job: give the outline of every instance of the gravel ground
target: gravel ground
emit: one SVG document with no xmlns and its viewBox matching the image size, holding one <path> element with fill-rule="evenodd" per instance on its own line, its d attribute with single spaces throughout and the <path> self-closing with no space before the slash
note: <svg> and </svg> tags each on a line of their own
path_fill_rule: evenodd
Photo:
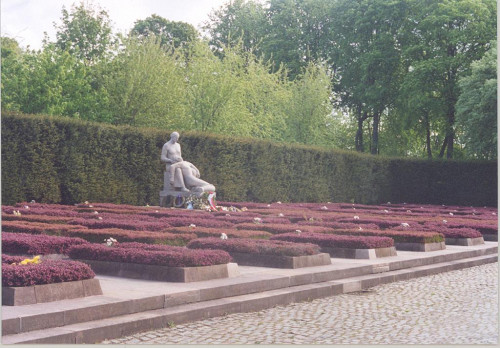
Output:
<svg viewBox="0 0 500 348">
<path fill-rule="evenodd" d="M 179 325 L 172 324 L 171 327 L 106 341 L 101 344 L 438 344 L 498 344 L 499 323 L 498 282 L 498 262 L 475 267 L 377 286 L 364 291 L 340 295 L 249 313 L 240 313 Z"/>
</svg>

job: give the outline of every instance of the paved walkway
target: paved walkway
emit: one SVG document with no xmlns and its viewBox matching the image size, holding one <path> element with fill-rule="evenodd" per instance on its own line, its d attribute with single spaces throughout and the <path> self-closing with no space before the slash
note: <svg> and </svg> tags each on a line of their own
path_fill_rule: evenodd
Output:
<svg viewBox="0 0 500 348">
<path fill-rule="evenodd" d="M 118 339 L 103 341 L 102 344 L 306 344 L 497 344 L 499 331 L 498 276 L 498 262 L 475 267 L 377 286 L 365 291 L 346 294 L 249 313 L 240 313 L 179 325 L 174 324 L 169 328 L 141 333 Z"/>
</svg>

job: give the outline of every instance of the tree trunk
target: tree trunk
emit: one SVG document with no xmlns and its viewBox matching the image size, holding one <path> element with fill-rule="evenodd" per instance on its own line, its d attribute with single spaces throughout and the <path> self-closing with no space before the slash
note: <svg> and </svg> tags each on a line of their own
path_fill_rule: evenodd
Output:
<svg viewBox="0 0 500 348">
<path fill-rule="evenodd" d="M 432 159 L 431 142 L 431 137 L 430 126 L 429 115 L 427 112 L 425 115 L 424 121 L 425 119 L 426 135 L 426 147 L 427 155 L 428 159 Z"/>
<path fill-rule="evenodd" d="M 358 127 L 355 138 L 355 143 L 356 151 L 360 152 L 364 152 L 363 135 L 363 123 L 366 118 L 366 113 L 365 111 L 362 117 L 361 112 L 361 107 L 358 107 L 357 112 Z"/>
<path fill-rule="evenodd" d="M 374 155 L 378 154 L 378 149 L 379 129 L 380 114 L 379 112 L 375 112 L 373 116 L 373 126 L 372 139 L 371 154 L 375 154 Z"/>
<path fill-rule="evenodd" d="M 443 158 L 447 144 L 448 140 L 448 136 L 445 136 L 445 138 L 439 154 L 439 158 Z"/>
<path fill-rule="evenodd" d="M 454 132 L 453 126 L 454 124 L 454 105 L 449 105 L 448 118 L 447 136 L 448 140 L 447 145 L 447 159 L 452 159 L 453 157 Z"/>
</svg>

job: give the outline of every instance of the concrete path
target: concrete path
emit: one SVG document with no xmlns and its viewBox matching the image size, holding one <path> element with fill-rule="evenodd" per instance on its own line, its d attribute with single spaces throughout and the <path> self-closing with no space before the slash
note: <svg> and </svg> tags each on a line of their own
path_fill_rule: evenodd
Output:
<svg viewBox="0 0 500 348">
<path fill-rule="evenodd" d="M 278 307 L 251 313 L 238 313 L 152 331 L 145 332 L 117 339 L 102 341 L 105 344 L 327 344 L 498 344 L 499 311 L 498 302 L 498 262 L 480 266 L 376 286 L 366 291 L 355 292 Z"/>
</svg>

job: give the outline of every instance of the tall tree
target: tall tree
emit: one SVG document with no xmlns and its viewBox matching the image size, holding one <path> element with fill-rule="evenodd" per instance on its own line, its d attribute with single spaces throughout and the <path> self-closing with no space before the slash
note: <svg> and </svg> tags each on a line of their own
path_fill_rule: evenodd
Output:
<svg viewBox="0 0 500 348">
<path fill-rule="evenodd" d="M 458 82 L 461 76 L 469 75 L 471 63 L 480 58 L 489 47 L 489 42 L 496 36 L 496 0 L 408 0 L 410 7 L 407 23 L 409 27 L 406 32 L 412 34 L 406 37 L 409 41 L 406 46 L 405 55 L 410 61 L 408 67 L 427 77 L 427 83 L 435 87 L 432 94 L 441 100 L 446 109 L 442 116 L 445 123 L 445 135 L 439 157 L 453 158 L 455 138 L 455 118 L 456 114 L 455 105 L 459 96 Z"/>
<path fill-rule="evenodd" d="M 397 35 L 406 12 L 406 7 L 404 1 L 369 0 L 339 0 L 332 9 L 331 16 L 330 38 L 332 42 L 330 54 L 332 58 L 335 75 L 338 79 L 333 88 L 339 96 L 339 106 L 349 109 L 353 113 L 358 125 L 355 142 L 357 151 L 364 152 L 363 134 L 364 130 L 364 121 L 371 118 L 373 123 L 372 128 L 370 153 L 375 154 L 379 153 L 379 130 L 381 118 L 386 109 L 392 105 L 399 81 L 400 67 L 400 48 L 397 41 Z"/>
<path fill-rule="evenodd" d="M 143 20 L 136 21 L 131 31 L 131 35 L 141 39 L 149 37 L 153 35 L 159 38 L 162 47 L 172 47 L 177 48 L 190 45 L 199 37 L 199 33 L 191 24 L 179 21 L 171 21 L 155 14 Z"/>
<path fill-rule="evenodd" d="M 264 37 L 267 24 L 266 13 L 264 8 L 259 2 L 250 0 L 235 0 L 227 3 L 216 10 L 209 14 L 209 20 L 204 23 L 203 29 L 209 34 L 210 38 L 209 42 L 214 51 L 221 52 L 224 47 L 231 47 L 241 43 L 243 48 L 248 51 L 252 51 L 259 56 L 260 52 L 260 44 Z"/>
<path fill-rule="evenodd" d="M 459 85 L 461 92 L 456 106 L 457 110 L 457 124 L 462 131 L 462 139 L 465 144 L 465 150 L 471 157 L 483 159 L 497 159 L 497 46 L 496 41 L 493 41 L 489 50 L 480 60 L 472 63 L 471 68 L 471 75 L 463 77 L 459 80 Z"/>
<path fill-rule="evenodd" d="M 91 65 L 97 62 L 103 58 L 109 53 L 110 47 L 113 42 L 111 23 L 108 15 L 106 11 L 89 5 L 87 7 L 82 1 L 78 6 L 72 5 L 70 12 L 63 5 L 61 23 L 58 27 L 54 22 L 54 25 L 57 29 L 56 36 L 57 39 L 56 44 L 62 51 L 67 51 L 85 63 L 85 65 Z"/>
</svg>

